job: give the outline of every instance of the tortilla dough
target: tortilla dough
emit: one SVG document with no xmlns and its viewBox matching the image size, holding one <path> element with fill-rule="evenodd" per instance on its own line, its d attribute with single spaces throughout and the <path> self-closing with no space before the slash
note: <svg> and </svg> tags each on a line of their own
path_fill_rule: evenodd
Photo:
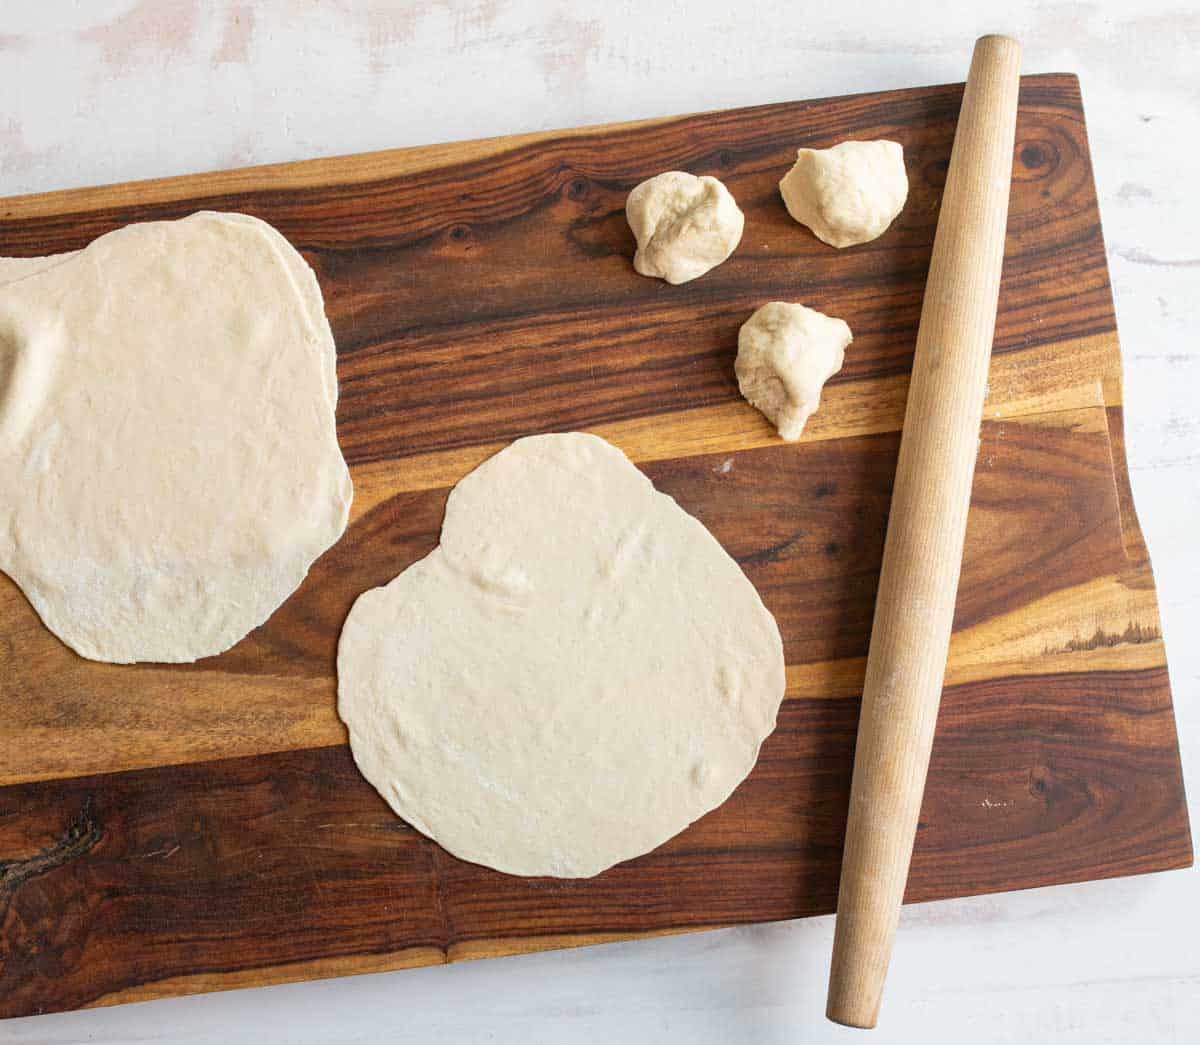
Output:
<svg viewBox="0 0 1200 1045">
<path fill-rule="evenodd" d="M 832 246 L 842 248 L 874 240 L 886 230 L 904 206 L 909 190 L 901 143 L 887 140 L 845 141 L 827 149 L 798 149 L 796 163 L 780 182 L 780 191 L 789 213 L 796 221 L 809 227 L 818 238 Z"/>
<path fill-rule="evenodd" d="M 336 406 L 338 392 L 336 372 L 336 348 L 324 307 L 323 296 L 314 273 L 305 260 L 281 233 L 268 223 L 252 216 L 233 212 L 203 212 L 212 220 L 244 223 L 260 230 L 272 244 L 279 259 L 286 268 L 319 344 L 324 380 L 331 406 Z M 61 262 L 77 256 L 80 252 L 76 251 L 41 257 L 27 258 L 0 257 L 0 286 L 48 269 Z"/>
<path fill-rule="evenodd" d="M 638 244 L 633 265 L 639 274 L 660 278 L 675 286 L 697 278 L 725 261 L 739 244 L 744 228 L 744 215 L 723 183 L 712 176 L 696 176 L 681 171 L 668 171 L 640 183 L 629 194 L 626 205 L 627 220 Z"/>
<path fill-rule="evenodd" d="M 596 436 L 574 433 L 521 438 L 466 476 L 449 495 L 439 547 L 386 585 L 360 595 L 344 625 L 338 652 L 338 700 L 359 769 L 399 815 L 456 856 L 513 874 L 586 877 L 651 850 L 724 801 L 754 765 L 761 742 L 773 729 L 785 686 L 783 650 L 776 623 L 745 576 L 703 525 L 655 487 L 619 450 Z"/>
<path fill-rule="evenodd" d="M 224 651 L 264 621 L 301 582 L 313 562 L 345 529 L 352 492 L 349 474 L 337 444 L 333 412 L 337 391 L 333 344 L 314 274 L 282 236 L 256 218 L 202 212 L 180 221 L 132 225 L 101 237 L 80 252 L 43 259 L 4 259 L 0 265 L 0 567 L 16 581 L 48 627 L 79 654 L 95 660 L 185 662 Z"/>
<path fill-rule="evenodd" d="M 852 341 L 851 330 L 845 322 L 799 304 L 775 301 L 761 307 L 740 327 L 735 372 L 742 395 L 775 425 L 782 439 L 791 443 L 799 439 L 810 416 L 818 409 L 824 383 L 840 370 L 844 361 L 844 350 Z"/>
</svg>

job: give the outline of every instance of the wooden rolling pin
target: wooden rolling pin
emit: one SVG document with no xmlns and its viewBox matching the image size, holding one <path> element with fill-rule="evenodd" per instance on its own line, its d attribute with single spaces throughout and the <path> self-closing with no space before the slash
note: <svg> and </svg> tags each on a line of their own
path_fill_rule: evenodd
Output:
<svg viewBox="0 0 1200 1045">
<path fill-rule="evenodd" d="M 875 1025 L 909 868 L 947 660 L 994 328 L 1006 231 L 1019 80 L 1019 45 L 1004 36 L 985 36 L 977 40 L 961 108 L 937 226 L 915 350 L 866 671 L 840 885 L 827 1014 L 832 1021 L 864 1029 Z"/>
</svg>

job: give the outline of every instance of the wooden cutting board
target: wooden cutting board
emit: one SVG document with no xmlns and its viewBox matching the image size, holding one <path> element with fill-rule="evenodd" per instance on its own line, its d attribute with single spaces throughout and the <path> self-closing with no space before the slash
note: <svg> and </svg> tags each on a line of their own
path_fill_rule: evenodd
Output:
<svg viewBox="0 0 1200 1045">
<path fill-rule="evenodd" d="M 305 254 L 320 278 L 339 351 L 339 436 L 357 488 L 350 529 L 273 618 L 226 654 L 193 665 L 117 667 L 82 661 L 46 632 L 16 587 L 0 576 L 0 1013 L 19 1015 L 188 992 L 376 970 L 828 912 L 834 907 L 861 682 L 912 348 L 962 86 L 952 85 L 284 165 L 0 201 L 0 255 L 70 251 L 129 221 L 183 216 L 199 208 L 245 211 L 271 221 Z M 477 462 L 520 434 L 588 428 L 621 446 L 734 554 L 780 623 L 788 662 L 788 697 L 755 771 L 726 804 L 653 853 L 585 881 L 513 878 L 455 860 L 394 817 L 354 769 L 335 710 L 334 645 L 350 603 L 434 547 L 448 488 Z M 908 894 L 913 901 L 1181 867 L 1191 862 L 1191 845 L 1152 573 L 1132 505 L 1123 449 L 1119 348 L 1077 79 L 1052 74 L 1023 80 L 1001 305 L 950 665 Z M 797 300 L 849 321 L 856 338 L 802 444 L 785 446 L 738 395 L 732 369 L 738 325 L 769 299 Z M 878 242 L 839 253 L 788 219 L 775 187 L 797 147 L 873 136 L 902 141 L 912 186 L 906 211 Z M 671 167 L 721 176 L 747 213 L 745 238 L 730 262 L 677 289 L 633 274 L 623 199 L 637 181 Z"/>
</svg>

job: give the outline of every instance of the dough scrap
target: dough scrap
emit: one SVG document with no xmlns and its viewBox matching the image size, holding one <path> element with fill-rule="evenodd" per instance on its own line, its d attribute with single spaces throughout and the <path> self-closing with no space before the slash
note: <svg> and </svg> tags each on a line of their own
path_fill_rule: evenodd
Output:
<svg viewBox="0 0 1200 1045">
<path fill-rule="evenodd" d="M 200 212 L 180 221 L 135 224 L 100 237 L 82 251 L 45 259 L 5 259 L 0 266 L 0 567 L 20 586 L 47 627 L 85 658 L 115 662 L 185 662 L 222 652 L 263 622 L 301 582 L 313 562 L 345 529 L 353 490 L 336 438 L 333 345 L 314 275 L 285 239 L 256 218 Z"/>
<path fill-rule="evenodd" d="M 900 212 L 906 202 L 908 187 L 902 146 L 893 140 L 845 141 L 827 149 L 798 149 L 796 163 L 780 182 L 780 190 L 789 214 L 798 222 L 809 227 L 818 238 L 830 245 L 841 248 L 871 241 L 882 234 Z"/>
<path fill-rule="evenodd" d="M 808 419 L 818 408 L 823 384 L 842 368 L 845 350 L 852 340 L 850 328 L 844 321 L 798 304 L 775 301 L 761 307 L 740 327 L 735 371 L 742 395 L 776 425 L 780 436 L 788 442 L 799 440 Z"/>
<path fill-rule="evenodd" d="M 727 259 L 740 242 L 744 226 L 744 215 L 723 183 L 711 176 L 695 176 L 685 172 L 669 171 L 642 182 L 630 192 L 626 206 L 627 219 L 638 243 L 633 266 L 642 275 L 661 278 L 675 286 L 703 275 Z"/>
<path fill-rule="evenodd" d="M 574 433 L 520 438 L 458 482 L 447 503 L 439 547 L 384 586 L 361 594 L 345 622 L 338 649 L 338 705 L 358 768 L 398 814 L 453 855 L 512 874 L 586 877 L 653 849 L 723 802 L 754 765 L 761 742 L 773 729 L 785 686 L 782 643 L 774 620 L 743 573 L 703 525 L 655 487 L 619 450 L 596 436 Z"/>
</svg>

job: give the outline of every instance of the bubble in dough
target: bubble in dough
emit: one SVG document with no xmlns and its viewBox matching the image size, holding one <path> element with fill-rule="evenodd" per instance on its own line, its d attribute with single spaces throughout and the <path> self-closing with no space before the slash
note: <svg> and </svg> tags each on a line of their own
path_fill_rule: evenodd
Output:
<svg viewBox="0 0 1200 1045">
<path fill-rule="evenodd" d="M 275 229 L 249 216 L 201 212 L 183 220 L 132 225 L 100 237 L 82 251 L 43 259 L 0 259 L 0 567 L 20 586 L 48 628 L 84 657 L 111 662 L 185 662 L 222 652 L 266 619 L 303 580 L 312 563 L 345 529 L 352 493 L 350 477 L 337 443 L 333 411 L 337 393 L 333 343 L 316 279 L 305 262 Z"/>
<path fill-rule="evenodd" d="M 744 225 L 744 215 L 723 183 L 712 176 L 695 176 L 685 172 L 669 171 L 642 182 L 631 191 L 626 204 L 627 220 L 637 240 L 634 267 L 642 275 L 661 278 L 672 284 L 681 284 L 703 275 L 727 259 L 740 242 Z"/>
<path fill-rule="evenodd" d="M 762 740 L 772 731 L 784 691 L 784 659 L 778 628 L 747 578 L 703 525 L 661 492 L 616 448 L 594 435 L 572 433 L 521 438 L 470 473 L 451 491 L 438 548 L 391 581 L 358 597 L 345 623 L 338 648 L 338 704 L 358 767 L 399 816 L 458 857 L 516 875 L 586 877 L 653 849 L 723 802 L 754 765 Z"/>
<path fill-rule="evenodd" d="M 796 221 L 809 227 L 822 241 L 839 248 L 868 242 L 881 235 L 901 211 L 907 198 L 908 184 L 901 144 L 888 140 L 846 141 L 827 149 L 798 149 L 796 163 L 780 182 L 780 190 L 789 213 Z"/>
<path fill-rule="evenodd" d="M 808 419 L 818 408 L 823 384 L 841 369 L 844 359 L 844 350 L 852 341 L 851 329 L 845 322 L 799 304 L 774 301 L 759 307 L 740 328 L 735 371 L 742 395 L 776 425 L 780 436 L 786 441 L 798 441 Z"/>
</svg>

